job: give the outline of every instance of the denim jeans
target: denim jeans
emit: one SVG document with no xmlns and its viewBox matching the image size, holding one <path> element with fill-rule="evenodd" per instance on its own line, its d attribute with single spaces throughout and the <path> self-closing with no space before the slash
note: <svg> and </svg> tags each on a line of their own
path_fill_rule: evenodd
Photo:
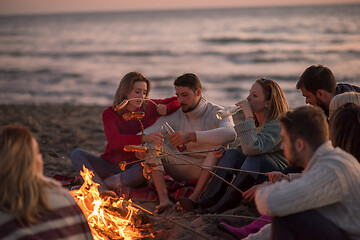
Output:
<svg viewBox="0 0 360 240">
<path fill-rule="evenodd" d="M 131 164 L 126 166 L 125 171 L 122 171 L 119 166 L 110 163 L 104 159 L 81 149 L 75 149 L 71 154 L 70 158 L 75 170 L 79 174 L 83 169 L 83 165 L 94 173 L 93 181 L 100 184 L 100 189 L 106 190 L 106 187 L 102 180 L 103 179 L 114 174 L 120 173 L 120 179 L 122 186 L 127 187 L 136 187 L 141 185 L 147 182 L 143 175 L 143 168 L 140 163 Z"/>
<path fill-rule="evenodd" d="M 272 158 L 265 154 L 259 155 L 245 155 L 241 150 L 235 149 L 228 149 L 220 161 L 218 165 L 222 167 L 226 167 L 245 170 L 251 171 L 262 172 L 279 171 L 283 170 Z M 261 175 L 250 173 L 258 182 L 263 182 L 268 178 L 263 175 Z M 237 174 L 238 173 L 232 170 L 233 174 Z"/>
</svg>

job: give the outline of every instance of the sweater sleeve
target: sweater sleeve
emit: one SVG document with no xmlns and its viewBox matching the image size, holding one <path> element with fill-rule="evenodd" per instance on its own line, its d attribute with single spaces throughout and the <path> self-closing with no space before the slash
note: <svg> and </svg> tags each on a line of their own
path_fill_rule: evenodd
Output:
<svg viewBox="0 0 360 240">
<path fill-rule="evenodd" d="M 173 97 L 164 99 L 151 99 L 158 104 L 162 104 L 166 105 L 168 112 L 167 110 L 167 115 L 168 115 L 174 112 L 180 107 L 180 103 L 178 101 L 176 96 Z"/>
<path fill-rule="evenodd" d="M 275 120 L 268 123 L 261 129 L 259 133 L 256 133 L 256 128 L 254 120 L 247 120 L 242 122 L 241 122 L 235 126 L 236 132 L 237 132 L 241 147 L 245 155 L 256 155 L 260 154 L 269 153 L 276 145 L 280 143 L 281 139 L 280 134 L 281 130 L 279 122 Z"/>
<path fill-rule="evenodd" d="M 236 133 L 234 129 L 233 125 L 229 118 L 226 118 L 219 121 L 219 127 L 211 130 L 201 131 L 197 131 L 195 132 L 196 136 L 196 141 L 199 143 L 205 143 L 215 145 L 223 145 L 234 141 L 236 137 Z"/>
<path fill-rule="evenodd" d="M 259 188 L 255 195 L 255 200 L 258 211 L 263 215 L 272 216 L 283 216 L 321 207 L 335 203 L 341 200 L 343 195 L 344 190 L 337 175 L 333 169 L 322 164 L 314 168 L 305 174 L 300 178 L 289 182 L 285 180 L 266 186 Z"/>
<path fill-rule="evenodd" d="M 130 134 L 122 134 L 120 131 L 119 126 L 120 124 L 125 122 L 121 122 L 119 119 L 115 119 L 118 117 L 108 109 L 103 112 L 103 121 L 104 131 L 109 145 L 111 149 L 122 149 L 126 145 L 137 145 L 141 144 L 141 137 L 140 135 Z"/>
</svg>

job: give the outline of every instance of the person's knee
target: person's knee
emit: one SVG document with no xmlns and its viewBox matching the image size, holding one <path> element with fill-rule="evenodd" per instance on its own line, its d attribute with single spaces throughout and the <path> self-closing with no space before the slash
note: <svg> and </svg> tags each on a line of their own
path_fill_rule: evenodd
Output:
<svg viewBox="0 0 360 240">
<path fill-rule="evenodd" d="M 234 165 L 235 161 L 238 161 L 239 155 L 239 151 L 235 149 L 227 149 L 224 154 L 220 162 L 225 165 L 232 164 L 230 165 Z"/>
<path fill-rule="evenodd" d="M 224 158 L 225 156 L 230 157 L 236 157 L 237 153 L 238 155 L 238 150 L 234 149 L 228 149 L 225 151 Z"/>
<path fill-rule="evenodd" d="M 247 156 L 241 168 L 242 169 L 252 171 L 259 171 L 261 167 L 262 163 L 262 159 L 258 156 Z"/>
<path fill-rule="evenodd" d="M 147 183 L 147 179 L 144 177 L 142 171 L 141 173 L 137 173 L 131 176 L 126 176 L 126 174 L 120 174 L 120 181 L 122 186 L 127 187 L 139 187 L 146 184 Z"/>
<path fill-rule="evenodd" d="M 79 165 L 80 160 L 81 162 L 86 152 L 82 149 L 78 148 L 74 150 L 73 150 L 70 156 L 71 163 L 75 166 Z"/>
</svg>

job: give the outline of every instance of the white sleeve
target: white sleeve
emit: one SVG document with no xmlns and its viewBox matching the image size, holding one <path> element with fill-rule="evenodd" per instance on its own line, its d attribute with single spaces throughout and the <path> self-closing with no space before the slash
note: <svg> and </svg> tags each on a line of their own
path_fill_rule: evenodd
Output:
<svg viewBox="0 0 360 240">
<path fill-rule="evenodd" d="M 154 132 L 158 132 L 159 131 L 159 127 L 163 125 L 166 122 L 172 122 L 175 120 L 177 116 L 176 112 L 173 113 L 169 115 L 159 117 L 159 119 L 151 126 L 150 126 L 144 130 L 144 134 L 147 135 Z M 141 132 L 140 132 L 137 134 L 141 134 Z"/>
<path fill-rule="evenodd" d="M 211 130 L 203 131 L 196 131 L 196 138 L 198 143 L 205 143 L 215 145 L 222 145 L 233 142 L 236 138 L 236 133 L 232 124 L 229 118 L 228 118 L 220 120 L 219 123 L 219 127 Z"/>
<path fill-rule="evenodd" d="M 343 191 L 346 191 L 341 184 L 337 175 L 333 169 L 322 164 L 305 173 L 301 178 L 293 180 L 289 182 L 285 180 L 260 188 L 256 191 L 255 198 L 256 205 L 259 212 L 264 215 L 271 216 L 283 216 L 321 207 L 340 201 L 343 195 Z"/>
</svg>

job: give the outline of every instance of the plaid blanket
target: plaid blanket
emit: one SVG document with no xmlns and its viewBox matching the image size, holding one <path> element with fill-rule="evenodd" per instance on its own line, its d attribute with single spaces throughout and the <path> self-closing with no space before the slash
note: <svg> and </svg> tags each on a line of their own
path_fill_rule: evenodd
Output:
<svg viewBox="0 0 360 240">
<path fill-rule="evenodd" d="M 138 201 L 150 200 L 153 201 L 158 201 L 159 198 L 154 185 L 152 181 L 144 187 L 136 188 L 122 187 L 116 190 L 117 196 L 122 196 L 126 199 L 130 199 Z M 165 175 L 165 182 L 167 186 L 169 197 L 174 200 L 178 200 L 182 196 L 189 197 L 194 190 L 197 180 L 188 181 L 184 182 L 178 182 L 172 179 L 169 175 Z"/>
</svg>

